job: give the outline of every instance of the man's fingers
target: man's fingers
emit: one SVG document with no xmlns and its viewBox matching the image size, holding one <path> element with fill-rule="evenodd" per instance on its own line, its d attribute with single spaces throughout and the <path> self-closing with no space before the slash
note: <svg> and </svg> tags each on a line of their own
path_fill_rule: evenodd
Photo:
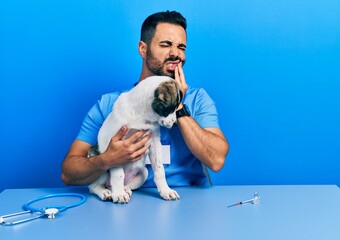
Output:
<svg viewBox="0 0 340 240">
<path fill-rule="evenodd" d="M 151 137 L 151 134 L 146 134 L 146 135 L 136 141 L 134 145 L 135 149 L 139 149 L 143 147 L 143 146 L 147 144 L 147 143 Z"/>
<path fill-rule="evenodd" d="M 139 160 L 144 156 L 145 152 L 149 149 L 150 145 L 148 142 L 151 137 L 151 134 L 145 134 L 145 130 L 144 133 L 143 132 L 141 137 L 139 133 L 138 136 L 139 136 L 138 139 L 133 143 L 132 144 L 130 150 L 132 150 L 132 154 L 130 156 L 131 161 L 135 161 Z M 143 135 L 144 134 L 146 135 Z"/>
<path fill-rule="evenodd" d="M 184 96 L 188 88 L 185 78 L 184 72 L 182 68 L 182 63 L 181 63 L 177 65 L 175 69 L 175 81 L 178 83 L 181 90 L 183 94 Z"/>
<path fill-rule="evenodd" d="M 147 130 L 140 130 L 136 132 L 127 139 L 131 145 L 132 144 L 140 141 L 149 135 L 151 134 L 146 134 L 147 132 Z M 143 136 L 144 135 L 146 136 Z"/>
<path fill-rule="evenodd" d="M 151 146 L 147 144 L 145 145 L 141 148 L 134 152 L 131 156 L 132 161 L 136 161 L 141 159 L 149 148 Z"/>
<path fill-rule="evenodd" d="M 178 67 L 178 71 L 180 79 L 182 83 L 187 83 L 185 81 L 185 77 L 184 72 L 182 67 L 182 63 L 183 62 L 179 63 L 177 67 Z"/>
<path fill-rule="evenodd" d="M 179 84 L 180 88 L 182 88 L 183 82 L 183 80 L 181 78 L 179 68 L 180 67 L 176 66 L 175 71 L 175 81 Z"/>
<path fill-rule="evenodd" d="M 125 135 L 127 133 L 128 129 L 126 125 L 123 125 L 116 134 L 116 136 L 115 134 L 112 138 L 113 141 L 118 141 L 122 139 Z"/>
</svg>

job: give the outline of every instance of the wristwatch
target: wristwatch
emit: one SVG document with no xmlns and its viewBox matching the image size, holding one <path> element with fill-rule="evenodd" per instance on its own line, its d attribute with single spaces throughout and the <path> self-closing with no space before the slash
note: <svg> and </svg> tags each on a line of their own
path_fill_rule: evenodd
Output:
<svg viewBox="0 0 340 240">
<path fill-rule="evenodd" d="M 180 109 L 176 111 L 176 115 L 177 119 L 185 116 L 191 116 L 188 110 L 186 105 L 184 104 L 183 103 L 183 107 Z"/>
</svg>

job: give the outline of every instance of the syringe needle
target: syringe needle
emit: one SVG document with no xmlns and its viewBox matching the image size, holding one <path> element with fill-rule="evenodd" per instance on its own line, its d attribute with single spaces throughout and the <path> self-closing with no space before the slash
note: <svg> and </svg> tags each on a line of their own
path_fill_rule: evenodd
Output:
<svg viewBox="0 0 340 240">
<path fill-rule="evenodd" d="M 238 202 L 234 204 L 228 206 L 228 209 L 230 207 L 237 206 L 242 204 L 242 202 Z"/>
</svg>

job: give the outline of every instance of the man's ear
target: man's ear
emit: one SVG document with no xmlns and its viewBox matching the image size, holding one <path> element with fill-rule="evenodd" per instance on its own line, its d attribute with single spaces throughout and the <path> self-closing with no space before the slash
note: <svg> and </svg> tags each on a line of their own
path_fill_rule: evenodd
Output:
<svg viewBox="0 0 340 240">
<path fill-rule="evenodd" d="M 146 57 L 147 48 L 147 44 L 145 42 L 141 41 L 140 41 L 138 45 L 138 50 L 142 58 L 145 59 Z"/>
</svg>

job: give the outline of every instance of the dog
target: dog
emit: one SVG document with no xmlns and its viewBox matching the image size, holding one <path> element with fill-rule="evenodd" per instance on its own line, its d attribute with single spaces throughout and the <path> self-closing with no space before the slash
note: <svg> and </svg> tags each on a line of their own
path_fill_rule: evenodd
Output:
<svg viewBox="0 0 340 240">
<path fill-rule="evenodd" d="M 133 88 L 129 91 L 121 94 L 117 99 L 113 106 L 112 111 L 105 120 L 99 131 L 98 138 L 98 149 L 99 153 L 103 153 L 107 148 L 111 139 L 119 130 L 123 125 L 127 125 L 129 130 L 122 140 L 132 135 L 135 131 L 142 130 L 148 130 L 151 134 L 151 138 L 147 144 L 150 144 L 150 148 L 141 160 L 129 163 L 124 165 L 111 168 L 108 172 L 102 175 L 93 183 L 89 185 L 90 192 L 99 196 L 103 201 L 107 200 L 111 200 L 115 203 L 129 203 L 132 193 L 132 191 L 142 186 L 146 180 L 149 172 L 145 166 L 146 155 L 148 155 L 151 163 L 154 174 L 154 179 L 159 193 L 162 198 L 166 200 L 174 200 L 179 199 L 179 194 L 168 186 L 162 161 L 162 152 L 160 140 L 160 125 L 170 129 L 176 122 L 176 115 L 175 111 L 181 102 L 182 94 L 176 81 L 169 77 L 165 76 L 152 76 L 141 81 Z"/>
</svg>

